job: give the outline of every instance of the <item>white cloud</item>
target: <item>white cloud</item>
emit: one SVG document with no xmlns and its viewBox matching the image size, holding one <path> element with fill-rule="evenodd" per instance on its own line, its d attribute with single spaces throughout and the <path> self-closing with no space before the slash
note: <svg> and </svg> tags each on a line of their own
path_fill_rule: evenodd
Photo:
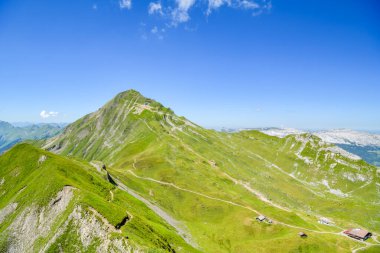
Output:
<svg viewBox="0 0 380 253">
<path fill-rule="evenodd" d="M 253 16 L 256 16 L 271 10 L 271 0 L 172 0 L 168 1 L 162 0 L 151 0 L 148 5 L 148 14 L 151 15 L 158 14 L 164 21 L 167 28 L 174 27 L 180 24 L 188 22 L 191 18 L 190 13 L 191 10 L 196 8 L 201 10 L 206 16 L 211 15 L 212 12 L 222 7 L 235 8 L 233 9 L 251 11 Z M 132 0 L 119 0 L 120 8 L 132 9 Z"/>
<path fill-rule="evenodd" d="M 40 113 L 41 118 L 46 119 L 50 117 L 54 117 L 58 116 L 59 113 L 57 112 L 53 112 L 55 111 L 48 112 L 44 110 Z"/>
<path fill-rule="evenodd" d="M 241 8 L 248 9 L 256 9 L 260 8 L 260 5 L 255 2 L 246 0 L 240 0 L 242 1 L 238 1 L 240 2 L 238 3 Z"/>
<path fill-rule="evenodd" d="M 131 9 L 132 7 L 132 0 L 120 0 L 119 3 L 120 8 L 123 9 Z"/>
<path fill-rule="evenodd" d="M 222 6 L 224 4 L 229 2 L 231 1 L 221 0 L 209 0 L 208 3 L 210 8 L 218 8 Z"/>
<path fill-rule="evenodd" d="M 208 0 L 208 6 L 207 15 L 211 14 L 212 10 L 220 8 L 221 6 L 227 4 L 227 5 L 231 5 L 231 0 Z"/>
<path fill-rule="evenodd" d="M 148 9 L 148 13 L 151 15 L 155 14 L 156 13 L 161 14 L 159 15 L 163 15 L 163 11 L 162 7 L 161 2 L 151 2 L 149 5 Z"/>
<path fill-rule="evenodd" d="M 179 23 L 183 23 L 189 21 L 190 19 L 189 13 L 188 13 L 191 7 L 195 4 L 195 0 L 176 0 L 176 3 L 177 5 L 172 12 L 172 20 L 174 25 L 176 25 Z"/>
<path fill-rule="evenodd" d="M 179 9 L 187 11 L 188 10 L 194 5 L 195 1 L 196 0 L 176 0 L 176 2 L 178 6 Z"/>
<path fill-rule="evenodd" d="M 271 0 L 208 0 L 208 4 L 207 15 L 210 15 L 212 11 L 217 9 L 225 5 L 232 8 L 250 10 L 256 10 L 256 12 L 252 14 L 258 14 L 257 10 L 260 10 L 260 14 L 261 13 L 263 9 L 270 9 L 271 7 Z"/>
</svg>

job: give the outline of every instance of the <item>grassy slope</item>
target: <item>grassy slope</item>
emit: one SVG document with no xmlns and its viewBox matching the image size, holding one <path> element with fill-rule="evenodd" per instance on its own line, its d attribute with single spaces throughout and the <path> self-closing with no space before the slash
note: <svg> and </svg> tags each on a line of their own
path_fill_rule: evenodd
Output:
<svg viewBox="0 0 380 253">
<path fill-rule="evenodd" d="M 248 252 L 253 248 L 258 251 L 277 251 L 281 249 L 288 251 L 298 250 L 323 252 L 328 248 L 330 252 L 339 251 L 348 251 L 355 243 L 337 236 L 327 235 L 318 235 L 310 236 L 307 241 L 300 241 L 297 235 L 298 230 L 278 225 L 267 225 L 259 224 L 254 221 L 256 214 L 246 210 L 203 198 L 179 191 L 170 187 L 166 187 L 131 177 L 125 170 L 134 169 L 138 175 L 154 178 L 166 182 L 172 182 L 184 188 L 189 189 L 215 197 L 230 200 L 243 205 L 249 206 L 274 219 L 294 225 L 317 230 L 330 231 L 340 231 L 321 226 L 316 223 L 317 218 L 311 214 L 301 211 L 306 202 L 316 208 L 323 202 L 334 208 L 334 199 L 317 198 L 296 181 L 266 166 L 261 162 L 239 154 L 221 153 L 220 144 L 211 143 L 208 150 L 203 143 L 198 153 L 207 159 L 201 158 L 185 149 L 182 144 L 177 146 L 169 136 L 166 141 L 162 135 L 158 142 L 152 144 L 147 148 L 139 151 L 137 147 L 145 147 L 144 142 L 150 139 L 149 135 L 134 142 L 129 151 L 137 149 L 134 153 L 121 152 L 118 162 L 112 171 L 126 182 L 148 198 L 153 194 L 152 198 L 180 219 L 185 220 L 206 251 L 217 251 Z M 236 185 L 221 174 L 224 170 L 236 178 L 248 180 L 254 188 L 259 190 L 278 203 L 297 211 L 289 213 L 267 205 L 242 188 Z M 212 157 L 217 163 L 217 167 L 213 168 L 208 162 Z M 170 143 L 170 145 L 161 145 L 161 149 L 157 149 L 160 143 Z M 224 157 L 230 157 L 227 162 Z M 193 143 L 192 148 L 197 148 Z"/>
<path fill-rule="evenodd" d="M 377 186 L 379 182 L 379 177 L 375 168 L 361 161 L 352 161 L 336 154 L 334 158 L 325 159 L 325 153 L 332 154 L 321 150 L 318 154 L 318 148 L 312 148 L 309 143 L 302 152 L 303 155 L 310 157 L 313 162 L 312 164 L 306 164 L 293 155 L 300 144 L 291 137 L 286 139 L 270 138 L 258 132 L 240 133 L 255 139 L 255 143 L 250 140 L 244 146 L 250 147 L 253 151 L 280 166 L 285 172 L 295 174 L 297 179 L 302 180 L 302 183 L 297 182 L 293 182 L 292 186 L 297 186 L 304 191 L 297 193 L 296 189 L 291 190 L 291 185 L 283 185 L 279 189 L 289 196 L 277 197 L 279 202 L 282 198 L 291 203 L 294 208 L 319 214 L 326 216 L 330 215 L 338 221 L 342 220 L 342 226 L 364 226 L 377 232 L 380 230 L 380 215 L 378 211 L 379 205 L 379 198 Z M 349 193 L 348 197 L 340 197 L 330 193 L 322 183 L 323 180 L 327 181 L 330 187 L 336 189 L 340 189 L 345 193 Z M 360 175 L 365 178 L 365 181 L 352 181 L 346 178 L 347 175 Z M 331 168 L 331 164 L 336 164 L 336 160 L 343 160 L 355 167 L 352 167 L 338 163 L 335 167 Z M 317 193 L 321 193 L 320 197 L 305 189 L 310 189 Z M 266 192 L 274 193 L 277 187 Z M 318 141 L 314 136 L 312 141 Z M 274 148 L 278 152 L 272 152 Z M 295 144 L 292 149 L 289 147 Z"/>
<path fill-rule="evenodd" d="M 79 120 L 65 130 L 64 134 L 49 143 L 45 147 L 66 155 L 79 157 L 89 160 L 101 160 L 112 166 L 109 170 L 127 185 L 158 204 L 175 217 L 185 222 L 204 251 L 209 252 L 251 252 L 253 248 L 258 252 L 276 252 L 280 251 L 298 252 L 346 252 L 360 244 L 338 235 L 310 233 L 309 239 L 302 240 L 296 235 L 302 228 L 318 231 L 340 231 L 340 229 L 321 225 L 316 222 L 319 216 L 329 216 L 341 227 L 356 226 L 366 227 L 376 232 L 380 230 L 378 207 L 379 203 L 377 184 L 379 180 L 376 169 L 362 162 L 351 161 L 343 157 L 332 157 L 330 151 L 321 150 L 325 147 L 312 138 L 301 151 L 301 155 L 310 158 L 313 162 L 309 165 L 295 155 L 304 142 L 294 137 L 283 139 L 272 137 L 253 131 L 230 134 L 203 129 L 182 118 L 175 116 L 171 111 L 133 91 L 121 94 L 98 111 Z M 263 201 L 243 187 L 244 182 L 270 201 L 291 211 L 285 211 Z M 277 224 L 270 225 L 254 222 L 256 214 L 253 209 L 275 220 Z M 357 174 L 358 170 L 371 183 L 367 185 L 360 181 L 350 181 L 343 176 L 349 173 Z M 338 197 L 330 192 L 321 181 L 327 180 L 329 187 L 347 192 L 353 191 L 347 198 Z M 130 171 L 141 177 L 157 179 L 194 192 L 183 191 L 169 185 L 164 185 L 134 176 Z M 147 102 L 153 107 L 142 111 L 137 109 Z M 349 165 L 338 164 L 331 170 L 331 164 L 335 163 L 338 158 Z M 293 228 L 279 223 L 302 227 Z M 233 205 L 224 201 L 230 201 L 241 206 Z M 211 199 L 206 196 L 219 199 Z"/>
<path fill-rule="evenodd" d="M 4 178 L 4 184 L 0 186 L 0 209 L 11 203 L 17 202 L 19 205 L 15 212 L 4 222 L 0 226 L 0 232 L 4 240 L 6 229 L 12 221 L 23 209 L 32 205 L 45 206 L 64 186 L 69 185 L 78 189 L 74 202 L 69 210 L 65 212 L 66 217 L 71 212 L 74 205 L 80 205 L 86 208 L 92 207 L 108 220 L 111 224 L 116 225 L 126 216 L 127 212 L 134 217 L 122 228 L 122 234 L 116 236 L 128 236 L 131 244 L 148 249 L 166 249 L 169 245 L 177 250 L 181 249 L 186 252 L 195 251 L 189 246 L 177 235 L 175 230 L 166 223 L 142 203 L 124 192 L 117 189 L 91 166 L 84 162 L 55 155 L 51 153 L 37 149 L 27 144 L 20 144 L 0 157 L 0 179 Z M 76 234 L 69 233 L 62 236 L 69 239 L 71 243 L 78 239 Z M 47 156 L 47 160 L 39 166 L 38 161 L 42 154 Z M 42 245 L 49 238 L 43 238 L 38 242 Z M 112 201 L 110 191 L 112 191 L 114 196 Z M 52 230 L 49 237 L 55 234 Z M 18 193 L 23 189 L 22 194 Z M 60 223 L 55 225 L 59 227 Z"/>
</svg>

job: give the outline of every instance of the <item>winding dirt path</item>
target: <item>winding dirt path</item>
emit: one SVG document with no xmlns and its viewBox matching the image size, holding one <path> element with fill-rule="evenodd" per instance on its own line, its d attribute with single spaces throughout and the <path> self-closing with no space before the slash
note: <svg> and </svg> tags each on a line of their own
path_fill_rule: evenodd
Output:
<svg viewBox="0 0 380 253">
<path fill-rule="evenodd" d="M 124 191 L 143 202 L 149 208 L 153 211 L 159 216 L 163 219 L 169 224 L 176 229 L 179 235 L 189 244 L 195 248 L 199 248 L 199 247 L 192 238 L 185 225 L 175 219 L 162 209 L 156 205 L 152 203 L 122 183 L 117 179 L 114 176 L 113 178 L 117 184 L 118 188 Z"/>
<path fill-rule="evenodd" d="M 262 201 L 272 206 L 287 212 L 291 212 L 291 210 L 287 208 L 281 206 L 277 204 L 266 198 L 263 194 L 252 188 L 251 188 L 247 182 L 244 182 L 233 177 L 224 172 L 221 174 L 228 178 L 236 184 L 243 186 L 245 189 L 254 195 Z"/>
<path fill-rule="evenodd" d="M 209 196 L 205 194 L 191 190 L 180 187 L 172 183 L 170 183 L 158 180 L 152 178 L 142 177 L 135 174 L 132 170 L 128 170 L 128 174 L 129 173 L 133 176 L 140 179 L 157 183 L 163 185 L 169 186 L 179 190 L 191 193 L 200 196 L 217 201 L 229 204 L 235 206 L 243 208 L 255 213 L 255 214 L 262 215 L 260 212 L 248 206 L 242 205 L 231 201 Z M 341 236 L 347 239 L 350 239 L 355 241 L 356 242 L 365 244 L 364 246 L 353 250 L 352 252 L 355 253 L 360 250 L 373 246 L 380 245 L 380 243 L 376 243 L 376 244 L 356 240 L 347 236 L 341 232 L 320 231 L 307 228 L 289 224 L 279 221 L 272 220 L 274 224 L 279 224 L 288 227 L 301 230 L 319 234 L 328 234 L 332 235 Z"/>
<path fill-rule="evenodd" d="M 310 189 L 310 185 L 309 183 L 302 180 L 287 172 L 280 167 L 257 154 L 245 149 L 245 151 L 254 156 L 265 162 L 267 165 L 268 166 L 276 169 L 282 173 L 292 178 L 303 185 L 305 188 L 307 190 L 311 192 L 315 195 L 322 197 L 324 197 L 324 195 L 320 193 L 315 192 L 314 190 Z"/>
<path fill-rule="evenodd" d="M 141 177 L 135 174 L 133 171 L 129 170 L 127 171 L 135 177 L 144 180 L 150 181 L 164 185 L 170 186 L 179 190 L 187 192 L 204 197 L 205 198 L 211 199 L 217 201 L 226 203 L 232 205 L 244 208 L 249 210 L 259 215 L 263 215 L 261 213 L 256 210 L 249 207 L 226 200 L 214 197 L 209 196 L 195 191 L 183 188 L 180 187 L 172 183 L 165 182 L 157 180 L 150 178 Z"/>
</svg>

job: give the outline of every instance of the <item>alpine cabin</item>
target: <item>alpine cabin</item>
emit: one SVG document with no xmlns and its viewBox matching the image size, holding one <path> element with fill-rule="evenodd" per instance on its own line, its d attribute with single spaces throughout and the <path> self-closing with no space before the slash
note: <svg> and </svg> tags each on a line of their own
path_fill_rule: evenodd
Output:
<svg viewBox="0 0 380 253">
<path fill-rule="evenodd" d="M 357 228 L 352 228 L 345 231 L 344 230 L 344 234 L 348 235 L 349 236 L 358 240 L 360 240 L 364 241 L 371 237 L 372 235 L 373 234 L 368 231 L 363 229 Z"/>
</svg>

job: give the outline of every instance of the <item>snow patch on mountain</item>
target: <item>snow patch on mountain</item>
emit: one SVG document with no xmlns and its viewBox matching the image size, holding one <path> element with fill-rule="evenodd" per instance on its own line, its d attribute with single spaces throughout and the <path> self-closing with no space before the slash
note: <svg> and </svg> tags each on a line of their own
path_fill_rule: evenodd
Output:
<svg viewBox="0 0 380 253">
<path fill-rule="evenodd" d="M 271 136 L 275 136 L 281 138 L 283 138 L 289 135 L 295 134 L 296 135 L 302 134 L 307 132 L 304 132 L 306 131 L 290 128 L 267 128 L 260 131 L 266 134 Z"/>
<path fill-rule="evenodd" d="M 268 135 L 275 136 L 283 138 L 289 135 L 295 134 L 296 135 L 306 133 L 308 132 L 320 138 L 325 142 L 329 143 L 338 144 L 356 145 L 363 146 L 380 146 L 380 134 L 373 134 L 365 132 L 352 130 L 348 129 L 339 129 L 319 131 L 307 131 L 290 128 L 266 128 L 259 131 Z"/>
<path fill-rule="evenodd" d="M 340 144 L 354 145 L 363 146 L 380 146 L 380 135 L 378 134 L 373 134 L 351 130 L 345 129 L 335 129 L 337 130 L 333 130 L 316 132 L 313 134 L 320 138 L 324 141 L 329 143 Z"/>
</svg>

